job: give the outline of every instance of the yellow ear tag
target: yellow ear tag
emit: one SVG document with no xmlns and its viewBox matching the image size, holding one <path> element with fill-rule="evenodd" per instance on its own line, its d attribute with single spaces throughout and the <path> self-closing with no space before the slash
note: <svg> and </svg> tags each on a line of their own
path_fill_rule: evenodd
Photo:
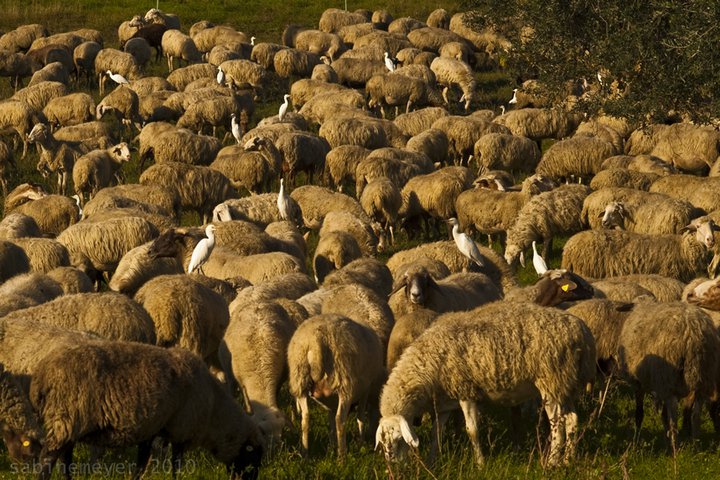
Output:
<svg viewBox="0 0 720 480">
<path fill-rule="evenodd" d="M 23 447 L 29 447 L 30 445 L 30 441 L 26 440 L 24 442 L 23 440 L 23 444 L 22 442 Z"/>
<path fill-rule="evenodd" d="M 561 286 L 561 289 L 565 292 L 567 292 L 569 289 L 569 284 L 564 284 L 566 285 Z"/>
</svg>

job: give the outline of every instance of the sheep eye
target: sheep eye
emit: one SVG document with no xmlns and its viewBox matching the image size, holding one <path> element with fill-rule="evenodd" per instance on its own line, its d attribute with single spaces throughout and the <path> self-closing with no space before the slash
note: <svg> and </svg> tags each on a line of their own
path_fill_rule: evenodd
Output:
<svg viewBox="0 0 720 480">
<path fill-rule="evenodd" d="M 247 446 L 246 449 L 247 452 L 253 452 L 254 450 L 255 449 L 251 446 Z"/>
</svg>

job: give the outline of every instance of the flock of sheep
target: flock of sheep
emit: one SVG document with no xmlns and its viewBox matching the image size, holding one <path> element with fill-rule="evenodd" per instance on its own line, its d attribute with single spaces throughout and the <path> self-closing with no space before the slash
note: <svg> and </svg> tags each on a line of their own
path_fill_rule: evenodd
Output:
<svg viewBox="0 0 720 480">
<path fill-rule="evenodd" d="M 25 25 L 0 36 L 0 75 L 9 77 L 17 92 L 0 104 L 0 166 L 4 203 L 0 232 L 0 419 L 4 441 L 14 460 L 37 462 L 41 479 L 49 477 L 57 460 L 70 461 L 77 442 L 103 447 L 138 446 L 138 467 L 146 466 L 158 437 L 171 445 L 174 469 L 187 449 L 204 448 L 241 478 L 254 478 L 292 424 L 278 395 L 286 381 L 299 413 L 302 454 L 309 451 L 311 399 L 329 409 L 339 457 L 347 454 L 346 432 L 348 412 L 355 406 L 361 431 L 370 427 L 388 459 L 401 461 L 407 448 L 421 444 L 413 425 L 428 412 L 433 421 L 432 454 L 437 453 L 442 427 L 453 411 L 461 410 L 477 463 L 483 461 L 478 409 L 487 401 L 514 407 L 540 400 L 549 426 L 548 466 L 573 461 L 580 424 L 575 405 L 587 387 L 603 375 L 623 376 L 636 390 L 636 428 L 641 428 L 643 396 L 650 393 L 661 407 L 670 446 L 675 449 L 679 403 L 695 436 L 704 405 L 719 426 L 720 288 L 714 278 L 720 266 L 715 221 L 720 215 L 720 133 L 713 128 L 684 123 L 636 128 L 621 117 L 584 118 L 567 107 L 577 95 L 605 95 L 593 84 L 569 93 L 567 104 L 551 106 L 527 84 L 516 90 L 508 111 L 477 110 L 476 72 L 512 46 L 497 32 L 471 30 L 465 15 L 436 10 L 424 21 L 392 17 L 386 12 L 325 10 L 316 29 L 288 25 L 279 44 L 262 42 L 230 27 L 199 21 L 184 34 L 178 17 L 154 9 L 119 25 L 120 50 L 105 47 L 99 31 L 87 29 L 50 35 L 41 25 Z M 54 191 L 33 183 L 8 186 L 8 170 L 33 142 L 40 152 L 37 168 Z M 376 254 L 393 247 L 396 233 L 445 237 L 452 223 L 454 240 L 426 242 L 379 262 Z M 254 119 L 255 107 L 276 84 L 290 88 L 278 116 Z M 539 278 L 533 286 L 520 286 L 515 270 L 531 253 Z M 168 77 L 144 75 L 153 51 L 168 58 Z M 140 159 L 140 183 L 126 183 L 122 172 L 136 148 Z M 567 237 L 559 269 L 547 269 L 554 238 Z M 204 226 L 179 226 L 180 214 L 195 211 Z M 82 83 L 93 89 L 96 77 L 102 100 L 71 90 Z M 318 231 L 318 246 L 309 253 L 304 232 Z M 500 244 L 505 257 L 482 245 L 486 238 Z M 543 153 L 539 142 L 557 140 Z M 355 197 L 342 192 L 354 184 Z"/>
</svg>

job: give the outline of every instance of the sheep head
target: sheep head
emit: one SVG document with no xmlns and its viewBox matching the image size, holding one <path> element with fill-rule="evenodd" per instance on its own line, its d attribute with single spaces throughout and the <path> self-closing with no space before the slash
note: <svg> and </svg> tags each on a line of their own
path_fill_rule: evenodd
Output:
<svg viewBox="0 0 720 480">
<path fill-rule="evenodd" d="M 184 235 L 173 229 L 169 229 L 156 238 L 149 247 L 147 254 L 149 258 L 172 257 L 178 255 L 180 248 L 180 244 L 183 244 Z"/>
<path fill-rule="evenodd" d="M 125 142 L 116 145 L 111 148 L 111 152 L 114 157 L 121 162 L 126 162 L 130 161 L 131 157 L 130 146 Z"/>
<path fill-rule="evenodd" d="M 681 232 L 694 232 L 696 241 L 709 249 L 713 248 L 715 244 L 714 235 L 713 231 L 718 229 L 713 220 L 707 217 L 700 217 L 691 221 L 691 223 L 681 229 Z"/>
<path fill-rule="evenodd" d="M 32 129 L 28 135 L 28 142 L 31 143 L 39 142 L 41 143 L 47 139 L 48 135 L 48 126 L 42 123 L 37 123 Z"/>
<path fill-rule="evenodd" d="M 603 212 L 598 215 L 602 220 L 602 227 L 608 229 L 624 229 L 624 223 L 625 219 L 632 220 L 632 216 L 623 202 L 618 202 L 614 201 L 607 204 Z"/>
<path fill-rule="evenodd" d="M 394 415 L 381 418 L 376 433 L 376 441 L 375 448 L 381 445 L 387 461 L 394 461 L 405 456 L 407 445 L 416 449 L 419 445 L 419 440 L 406 419 L 400 415 Z"/>
<path fill-rule="evenodd" d="M 229 221 L 233 220 L 228 205 L 224 203 L 221 203 L 216 206 L 213 211 L 213 221 L 220 222 Z"/>
<path fill-rule="evenodd" d="M 720 310 L 720 292 L 719 279 L 712 279 L 701 283 L 694 288 L 687 296 L 687 302 L 707 309 L 716 311 Z"/>
<path fill-rule="evenodd" d="M 594 297 L 594 290 L 590 284 L 584 279 L 575 273 L 565 270 L 548 270 L 540 279 L 536 284 L 537 292 L 534 303 L 543 306 L 554 306 L 563 302 L 588 299 Z"/>
</svg>

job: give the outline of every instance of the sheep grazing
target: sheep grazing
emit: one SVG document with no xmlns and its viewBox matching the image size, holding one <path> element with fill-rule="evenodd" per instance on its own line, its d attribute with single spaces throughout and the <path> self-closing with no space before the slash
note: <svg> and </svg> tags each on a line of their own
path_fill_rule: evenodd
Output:
<svg viewBox="0 0 720 480">
<path fill-rule="evenodd" d="M 282 135 L 276 140 L 275 145 L 277 149 L 281 152 L 283 159 L 282 171 L 288 174 L 290 183 L 294 184 L 297 173 L 301 171 L 305 172 L 308 183 L 312 184 L 313 180 L 313 174 L 317 171 L 322 172 L 325 165 L 325 158 L 330 150 L 328 142 L 322 137 L 307 133 L 290 132 Z"/>
<path fill-rule="evenodd" d="M 277 205 L 277 199 L 278 195 L 275 193 L 266 193 L 235 199 L 231 199 L 217 205 L 213 211 L 213 221 L 218 221 L 241 220 L 252 222 L 263 227 L 274 222 L 282 221 Z M 288 220 L 299 226 L 303 224 L 301 209 L 295 200 L 289 197 L 288 201 L 291 214 Z"/>
<path fill-rule="evenodd" d="M 692 397 L 694 409 L 691 428 L 692 435 L 696 439 L 699 432 L 699 406 L 713 394 L 717 377 L 718 348 L 719 344 L 717 332 L 710 318 L 700 308 L 679 302 L 660 304 L 647 302 L 636 306 L 626 319 L 618 340 L 618 360 L 621 373 L 629 379 L 636 388 L 636 408 L 635 412 L 636 434 L 640 429 L 643 418 L 643 398 L 645 393 L 651 393 L 662 408 L 664 428 L 672 451 L 676 452 L 676 412 L 678 400 Z"/>
<path fill-rule="evenodd" d="M 57 236 L 67 228 L 79 220 L 79 213 L 77 205 L 74 199 L 59 195 L 46 195 L 38 199 L 26 202 L 10 210 L 6 207 L 5 212 L 11 211 L 32 217 L 36 222 L 42 233 L 52 236 Z"/>
<path fill-rule="evenodd" d="M 110 185 L 116 181 L 118 173 L 124 163 L 130 160 L 130 153 L 129 146 L 124 142 L 108 149 L 102 150 L 95 150 L 77 159 L 73 168 L 73 181 L 76 193 L 79 197 L 82 205 L 85 201 L 85 193 L 91 199 L 99 190 Z"/>
<path fill-rule="evenodd" d="M 574 401 L 587 383 L 593 380 L 595 371 L 595 343 L 589 330 L 580 320 L 561 311 L 527 303 L 495 302 L 468 312 L 446 314 L 436 319 L 430 327 L 406 349 L 396 364 L 383 390 L 380 403 L 381 419 L 376 435 L 376 444 L 382 445 L 387 459 L 394 460 L 405 444 L 417 448 L 419 440 L 409 423 L 417 416 L 434 408 L 443 417 L 460 402 L 477 463 L 484 461 L 479 441 L 478 420 L 478 402 L 487 400 L 514 405 L 540 395 L 551 424 L 551 441 L 547 459 L 549 466 L 571 461 L 574 453 L 577 418 Z M 529 382 L 534 388 L 525 388 Z"/>
<path fill-rule="evenodd" d="M 91 96 L 85 93 L 74 93 L 52 99 L 45 107 L 42 111 L 50 125 L 56 128 L 64 126 L 75 125 L 92 120 L 95 109 L 95 104 Z"/>
<path fill-rule="evenodd" d="M 537 141 L 547 138 L 554 138 L 559 139 L 567 137 L 576 129 L 581 120 L 580 116 L 567 113 L 567 112 L 555 109 L 523 108 L 525 109 L 511 110 L 495 119 L 493 122 L 506 126 L 513 135 L 523 136 L 531 139 Z"/>
<path fill-rule="evenodd" d="M 468 64 L 454 58 L 438 57 L 432 61 L 430 67 L 437 79 L 438 84 L 445 86 L 444 97 L 446 103 L 449 103 L 446 92 L 455 86 L 459 87 L 462 92 L 461 102 L 464 102 L 464 108 L 466 112 L 474 98 L 477 85 L 472 70 Z"/>
<path fill-rule="evenodd" d="M 18 238 L 29 237 L 38 237 L 42 235 L 36 222 L 32 217 L 19 213 L 8 213 L 0 222 L 0 239 L 6 239 L 10 240 Z"/>
<path fill-rule="evenodd" d="M 502 299 L 502 294 L 499 288 L 486 275 L 477 273 L 457 273 L 436 281 L 425 268 L 421 267 L 416 270 L 406 271 L 402 277 L 396 280 L 388 302 L 395 316 L 399 317 L 421 307 L 441 313 L 452 311 L 470 310 L 483 304 Z"/>
<path fill-rule="evenodd" d="M 479 138 L 474 146 L 474 155 L 480 172 L 485 170 L 500 169 L 511 171 L 521 171 L 527 173 L 533 173 L 542 155 L 537 143 L 525 137 L 496 133 L 489 133 Z"/>
<path fill-rule="evenodd" d="M 264 190 L 270 190 L 271 180 L 281 173 L 282 165 L 282 155 L 271 139 L 261 136 L 254 136 L 242 146 L 237 145 L 223 148 L 210 166 L 227 177 L 236 189 L 245 188 L 251 193 L 258 193 Z"/>
<path fill-rule="evenodd" d="M 37 111 L 23 101 L 11 100 L 0 102 L 0 131 L 9 130 L 16 132 L 23 144 L 23 149 L 22 158 L 26 156 L 28 143 L 27 137 L 33 127 L 39 120 Z"/>
<path fill-rule="evenodd" d="M 344 194 L 330 191 L 326 188 L 312 185 L 304 185 L 293 190 L 290 195 L 299 205 L 303 216 L 304 225 L 312 229 L 319 229 L 327 213 L 331 211 L 345 211 L 352 214 L 358 218 L 363 219 L 367 218 L 360 204 L 354 199 Z"/>
<path fill-rule="evenodd" d="M 707 272 L 715 243 L 713 236 L 714 221 L 702 217 L 692 221 L 685 229 L 684 233 L 676 235 L 650 235 L 614 230 L 593 230 L 581 232 L 571 237 L 564 246 L 562 260 L 562 268 L 570 269 L 581 275 L 593 278 L 601 278 L 632 274 L 658 274 L 688 282 L 697 276 Z"/>
<path fill-rule="evenodd" d="M 692 204 L 693 206 L 703 210 L 707 213 L 720 209 L 720 178 L 716 177 L 699 177 L 692 175 L 670 175 L 656 180 L 649 189 L 650 192 L 659 193 L 663 193 L 677 199 L 684 200 Z"/>
<path fill-rule="evenodd" d="M 185 450 L 200 447 L 208 450 L 238 478 L 256 479 L 263 451 L 260 435 L 254 422 L 244 413 L 225 387 L 212 377 L 200 359 L 184 349 L 167 349 L 128 342 L 95 342 L 58 350 L 50 354 L 38 365 L 30 389 L 31 402 L 46 426 L 50 425 L 40 460 L 42 467 L 41 478 L 50 478 L 55 463 L 61 454 L 71 459 L 73 445 L 81 440 L 113 447 L 122 447 L 138 444 L 137 474 L 141 475 L 149 459 L 151 441 L 158 435 L 173 446 L 173 471 L 177 468 Z M 82 423 L 70 422 L 70 418 L 83 418 Z M 103 405 L 113 405 L 113 411 L 107 411 Z M 114 401 L 119 395 L 123 398 L 122 402 Z M 106 365 L 116 365 L 112 370 Z"/>
<path fill-rule="evenodd" d="M 562 140 L 552 145 L 545 153 L 537 166 L 536 172 L 560 181 L 572 178 L 587 178 L 597 173 L 606 159 L 619 153 L 610 142 L 594 137 L 577 136 L 564 140 Z"/>
<path fill-rule="evenodd" d="M 652 184 L 660 177 L 657 174 L 640 172 L 623 168 L 608 168 L 600 171 L 594 176 L 589 185 L 594 190 L 599 190 L 603 188 L 614 187 L 623 187 L 646 191 L 650 190 Z"/>
<path fill-rule="evenodd" d="M 164 32 L 162 36 L 161 44 L 161 48 L 167 58 L 169 72 L 172 72 L 174 67 L 174 59 L 187 62 L 185 64 L 196 63 L 201 60 L 201 55 L 191 37 L 184 34 L 178 30 L 171 29 Z"/>
<path fill-rule="evenodd" d="M 660 176 L 665 176 L 678 173 L 678 171 L 670 164 L 657 157 L 649 155 L 639 155 L 635 156 L 623 155 L 618 155 L 609 158 L 604 161 L 600 167 L 604 170 L 610 168 L 626 168 L 633 171 L 647 173 L 651 173 Z"/>
<path fill-rule="evenodd" d="M 331 231 L 320 237 L 312 262 L 316 280 L 318 283 L 322 283 L 325 277 L 333 270 L 339 269 L 356 259 L 362 256 L 362 253 L 359 244 L 353 235 L 347 232 L 341 231 Z"/>
<path fill-rule="evenodd" d="M 156 276 L 183 273 L 184 271 L 175 259 L 167 258 L 154 258 L 150 257 L 149 252 L 152 242 L 148 242 L 130 250 L 121 258 L 115 271 L 108 285 L 110 290 L 130 295 L 134 295 L 141 286 Z"/>
<path fill-rule="evenodd" d="M 288 359 L 290 392 L 296 400 L 301 413 L 302 433 L 302 453 L 307 454 L 309 446 L 310 415 L 309 406 L 309 397 L 319 400 L 337 395 L 338 403 L 335 418 L 335 431 L 337 438 L 338 454 L 341 458 L 346 455 L 345 424 L 350 407 L 354 404 L 359 404 L 360 417 L 364 419 L 376 400 L 385 376 L 382 347 L 376 335 L 368 328 L 341 315 L 318 315 L 305 320 L 295 332 L 288 346 Z"/>
<path fill-rule="evenodd" d="M 590 189 L 582 185 L 564 185 L 555 189 L 535 196 L 523 206 L 514 225 L 507 231 L 507 244 L 504 255 L 508 264 L 513 265 L 519 257 L 523 264 L 524 251 L 528 249 L 533 241 L 543 241 L 544 245 L 542 257 L 549 262 L 551 252 L 553 236 L 571 234 L 583 230 L 581 215 L 584 199 L 590 194 Z"/>
<path fill-rule="evenodd" d="M 404 75 L 396 74 L 385 74 L 383 75 L 376 75 L 372 77 L 367 81 L 365 89 L 368 97 L 368 107 L 372 109 L 379 106 L 383 118 L 386 117 L 385 107 L 405 107 L 404 113 L 409 113 L 412 107 L 422 107 L 427 102 L 429 86 L 420 79 L 408 77 Z"/>
<path fill-rule="evenodd" d="M 12 241 L 22 248 L 28 257 L 32 271 L 45 273 L 55 268 L 63 266 L 69 266 L 70 263 L 69 254 L 66 248 L 56 240 L 44 238 L 17 238 Z"/>
<path fill-rule="evenodd" d="M 21 389 L 11 373 L 6 370 L 4 366 L 0 364 L 0 417 L 0 423 L 2 431 L 2 437 L 11 458 L 17 462 L 31 462 L 35 460 L 41 451 L 44 434 L 37 414 L 33 411 L 26 395 Z"/>
<path fill-rule="evenodd" d="M 401 192 L 393 182 L 386 177 L 381 177 L 373 180 L 364 188 L 360 197 L 360 204 L 367 215 L 375 222 L 379 223 L 383 227 L 386 237 L 389 235 L 390 240 L 394 245 L 394 227 L 397 220 L 399 211 L 402 205 L 402 199 Z"/>
<path fill-rule="evenodd" d="M 323 287 L 328 288 L 345 285 L 360 285 L 371 290 L 380 297 L 386 298 L 390 295 L 392 288 L 392 276 L 385 264 L 373 258 L 364 257 L 354 260 L 340 269 L 332 272 L 324 278 Z"/>
<path fill-rule="evenodd" d="M 98 76 L 99 89 L 101 96 L 104 92 L 105 86 L 108 76 L 106 72 L 109 70 L 117 74 L 121 75 L 129 81 L 131 81 L 141 77 L 140 68 L 135 59 L 130 53 L 126 53 L 112 48 L 104 48 L 97 53 L 94 64 L 94 69 Z"/>
</svg>

